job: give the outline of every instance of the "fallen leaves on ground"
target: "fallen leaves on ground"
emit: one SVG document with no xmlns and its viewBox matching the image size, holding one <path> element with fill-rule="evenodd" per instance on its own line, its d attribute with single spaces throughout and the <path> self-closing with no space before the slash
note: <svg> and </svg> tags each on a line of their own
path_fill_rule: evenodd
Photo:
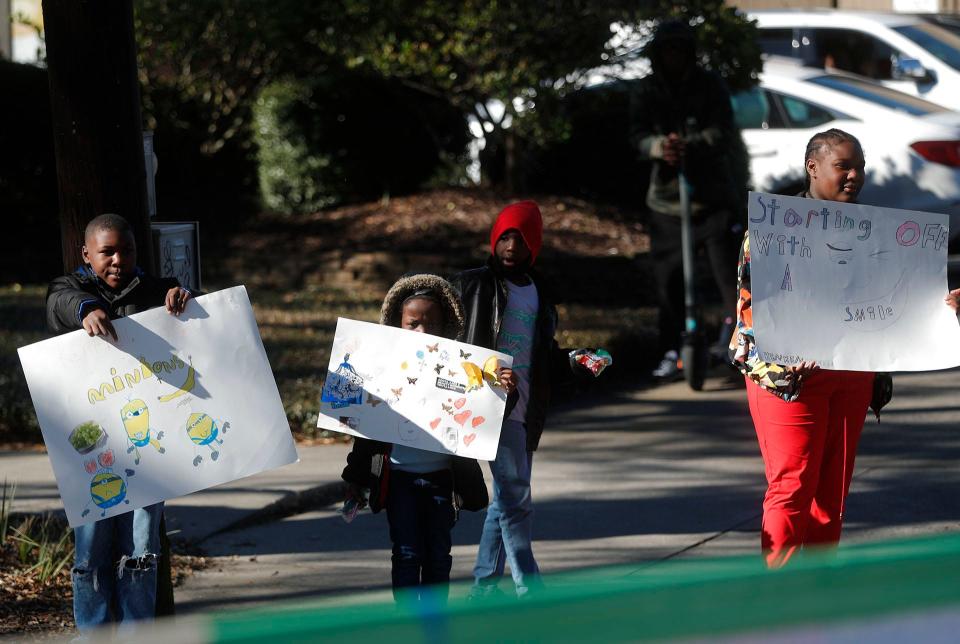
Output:
<svg viewBox="0 0 960 644">
<path fill-rule="evenodd" d="M 0 635 L 22 634 L 59 633 L 72 630 L 74 622 L 72 608 L 72 589 L 69 568 L 62 570 L 46 583 L 41 583 L 20 564 L 14 547 L 8 543 L 0 546 Z"/>
<path fill-rule="evenodd" d="M 0 636 L 27 635 L 37 639 L 73 631 L 74 623 L 72 602 L 73 597 L 70 568 L 65 568 L 46 583 L 41 583 L 19 563 L 15 549 L 8 543 L 0 547 Z M 207 569 L 208 559 L 199 555 L 173 554 L 171 564 L 174 588 L 178 587 L 197 571 Z"/>
</svg>

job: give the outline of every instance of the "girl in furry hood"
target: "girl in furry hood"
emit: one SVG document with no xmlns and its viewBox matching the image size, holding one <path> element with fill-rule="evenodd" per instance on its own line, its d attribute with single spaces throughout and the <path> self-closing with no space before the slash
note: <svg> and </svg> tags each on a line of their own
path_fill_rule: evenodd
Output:
<svg viewBox="0 0 960 644">
<path fill-rule="evenodd" d="M 368 502 L 373 512 L 386 508 L 392 544 L 392 583 L 395 598 L 420 599 L 426 586 L 434 586 L 432 593 L 444 600 L 447 596 L 451 565 L 451 531 L 460 508 L 475 511 L 485 508 L 488 500 L 482 473 L 476 460 L 360 438 L 356 438 L 342 477 L 347 483 L 347 498 L 362 506 Z M 382 305 L 380 323 L 452 339 L 460 339 L 464 323 L 462 303 L 456 290 L 445 280 L 435 275 L 418 274 L 402 278 L 389 289 Z M 369 490 L 369 501 L 365 498 L 364 489 Z"/>
</svg>

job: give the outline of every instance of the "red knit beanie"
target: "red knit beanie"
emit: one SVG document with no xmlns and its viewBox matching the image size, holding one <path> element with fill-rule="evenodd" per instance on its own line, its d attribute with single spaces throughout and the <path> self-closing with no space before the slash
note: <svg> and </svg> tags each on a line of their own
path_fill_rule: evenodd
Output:
<svg viewBox="0 0 960 644">
<path fill-rule="evenodd" d="M 531 264 L 535 261 L 542 245 L 542 233 L 543 225 L 541 213 L 537 204 L 532 199 L 511 204 L 505 207 L 499 214 L 493 225 L 490 237 L 491 253 L 495 255 L 496 243 L 505 232 L 511 229 L 518 230 L 531 254 Z"/>
</svg>

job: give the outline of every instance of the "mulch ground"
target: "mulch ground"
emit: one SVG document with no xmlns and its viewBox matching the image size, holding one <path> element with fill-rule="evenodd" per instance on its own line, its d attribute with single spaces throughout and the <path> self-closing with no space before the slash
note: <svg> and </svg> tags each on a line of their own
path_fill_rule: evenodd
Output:
<svg viewBox="0 0 960 644">
<path fill-rule="evenodd" d="M 29 636 L 33 639 L 43 639 L 74 630 L 72 585 L 69 565 L 47 582 L 42 583 L 21 564 L 11 541 L 0 546 L 0 637 L 14 635 Z M 175 589 L 197 571 L 205 569 L 208 564 L 205 557 L 197 555 L 174 554 L 172 558 L 172 576 Z"/>
<path fill-rule="evenodd" d="M 27 573 L 20 563 L 12 543 L 8 542 L 0 547 L 0 635 L 58 633 L 73 629 L 72 592 L 69 567 L 62 570 L 46 583 L 39 582 L 34 575 Z"/>
<path fill-rule="evenodd" d="M 489 230 L 497 212 L 514 199 L 481 189 L 440 189 L 413 195 L 351 205 L 307 215 L 287 216 L 262 216 L 221 239 L 210 250 L 215 259 L 204 272 L 212 278 L 283 290 L 307 288 L 314 284 L 345 285 L 352 289 L 367 286 L 379 292 L 408 270 L 426 270 L 448 274 L 481 264 L 489 254 Z M 649 239 L 636 214 L 572 198 L 538 196 L 544 220 L 544 246 L 538 263 L 576 299 L 581 295 L 595 297 L 612 286 L 620 284 L 614 291 L 623 291 L 623 280 L 632 281 L 633 258 L 649 249 Z M 615 279 L 597 279 L 609 275 Z"/>
</svg>

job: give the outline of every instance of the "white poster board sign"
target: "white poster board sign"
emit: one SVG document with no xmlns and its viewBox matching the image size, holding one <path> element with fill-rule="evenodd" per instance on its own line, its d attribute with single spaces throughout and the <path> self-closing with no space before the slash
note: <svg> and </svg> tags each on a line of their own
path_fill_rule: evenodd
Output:
<svg viewBox="0 0 960 644">
<path fill-rule="evenodd" d="M 946 305 L 948 217 L 944 215 L 751 192 L 748 205 L 753 322 L 757 349 L 762 360 L 786 365 L 813 360 L 825 368 L 861 371 L 913 371 L 942 369 L 960 365 L 960 330 L 955 313 Z"/>
<path fill-rule="evenodd" d="M 392 327 L 339 318 L 326 379 L 322 392 L 318 427 L 385 442 L 436 452 L 492 461 L 496 456 L 507 394 L 495 381 L 496 366 L 512 367 L 512 357 L 503 353 L 435 336 Z"/>
<path fill-rule="evenodd" d="M 161 307 L 113 321 L 119 340 L 90 337 L 82 329 L 18 349 L 20 358 L 70 525 L 77 526 L 298 461 L 285 412 L 265 353 L 245 288 L 240 286 L 192 299 L 179 317 L 171 316 Z"/>
</svg>

